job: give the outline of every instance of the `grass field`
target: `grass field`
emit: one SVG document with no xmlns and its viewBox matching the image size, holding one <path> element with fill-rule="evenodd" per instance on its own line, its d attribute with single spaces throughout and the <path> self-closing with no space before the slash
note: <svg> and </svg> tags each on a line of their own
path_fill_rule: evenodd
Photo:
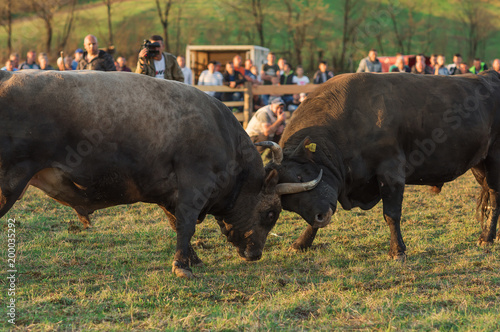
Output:
<svg viewBox="0 0 500 332">
<path fill-rule="evenodd" d="M 205 266 L 194 268 L 196 279 L 190 281 L 177 279 L 171 272 L 175 239 L 161 210 L 153 205 L 139 204 L 106 209 L 93 214 L 93 230 L 76 233 L 67 232 L 69 224 L 77 219 L 72 210 L 56 203 L 34 188 L 2 219 L 1 250 L 3 270 L 7 270 L 7 219 L 15 217 L 17 249 L 16 326 L 7 323 L 6 309 L 8 284 L 5 278 L 1 278 L 0 307 L 0 330 L 61 331 L 73 330 L 118 331 L 138 330 L 187 331 L 298 331 L 306 330 L 427 331 L 500 331 L 500 248 L 498 244 L 484 248 L 475 246 L 481 230 L 474 216 L 477 186 L 471 173 L 445 186 L 438 196 L 429 195 L 427 187 L 406 187 L 402 231 L 408 250 L 408 260 L 404 263 L 388 260 L 389 231 L 381 216 L 381 203 L 370 211 L 338 211 L 329 226 L 319 232 L 312 250 L 302 253 L 288 252 L 288 248 L 305 227 L 305 222 L 295 214 L 284 212 L 268 240 L 262 260 L 254 263 L 243 262 L 221 234 L 211 216 L 198 226 L 193 242 Z"/>
</svg>

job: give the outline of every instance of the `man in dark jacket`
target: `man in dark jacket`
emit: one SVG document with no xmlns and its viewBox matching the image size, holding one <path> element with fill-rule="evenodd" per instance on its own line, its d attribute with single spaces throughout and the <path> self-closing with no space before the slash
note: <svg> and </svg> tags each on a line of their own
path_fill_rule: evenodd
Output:
<svg viewBox="0 0 500 332">
<path fill-rule="evenodd" d="M 313 80 L 314 84 L 320 84 L 325 82 L 329 79 L 333 77 L 334 77 L 334 75 L 333 71 L 331 71 L 327 70 L 327 65 L 326 61 L 320 61 L 319 65 L 319 69 L 314 75 Z"/>
<path fill-rule="evenodd" d="M 116 71 L 113 58 L 109 54 L 102 50 L 98 50 L 98 45 L 97 38 L 92 35 L 87 35 L 84 40 L 84 47 L 86 51 L 83 55 L 82 59 L 78 62 L 77 70 L 88 70 L 111 71 Z"/>
<path fill-rule="evenodd" d="M 280 77 L 280 85 L 287 85 L 296 84 L 294 83 L 293 82 L 293 78 L 295 75 L 289 63 L 285 63 L 283 67 L 283 73 Z M 293 101 L 293 95 L 291 94 L 287 94 L 282 96 L 283 99 L 285 103 L 286 104 L 285 109 L 287 109 L 288 105 L 292 103 Z"/>
<path fill-rule="evenodd" d="M 226 69 L 223 75 L 223 84 L 231 88 L 238 88 L 242 86 L 246 80 L 243 75 L 239 72 L 234 70 L 233 63 L 229 61 L 226 65 Z M 240 101 L 244 98 L 241 92 L 235 92 L 233 93 L 229 92 L 223 94 L 223 101 Z"/>
</svg>

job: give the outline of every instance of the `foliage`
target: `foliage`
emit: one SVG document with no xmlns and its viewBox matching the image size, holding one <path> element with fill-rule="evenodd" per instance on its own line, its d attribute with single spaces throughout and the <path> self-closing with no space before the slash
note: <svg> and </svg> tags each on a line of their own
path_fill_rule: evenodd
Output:
<svg viewBox="0 0 500 332">
<path fill-rule="evenodd" d="M 402 231 L 408 248 L 408 257 L 405 263 L 388 260 L 389 231 L 383 220 L 380 204 L 370 211 L 338 211 L 329 226 L 319 232 L 312 250 L 296 254 L 286 250 L 305 227 L 305 222 L 295 214 L 284 212 L 267 241 L 263 259 L 254 263 L 243 262 L 221 234 L 211 217 L 198 226 L 193 243 L 206 266 L 193 268 L 197 278 L 191 281 L 177 279 L 170 271 L 175 249 L 175 236 L 158 206 L 144 204 L 126 205 L 99 211 L 93 215 L 93 229 L 75 234 L 68 232 L 68 226 L 78 219 L 73 211 L 51 200 L 38 190 L 30 187 L 25 197 L 2 219 L 1 256 L 6 257 L 6 219 L 15 217 L 18 244 L 17 328 L 21 330 L 89 330 L 112 331 L 149 330 L 194 331 L 287 330 L 359 330 L 492 331 L 500 329 L 498 317 L 500 290 L 500 249 L 498 244 L 484 249 L 475 245 L 481 229 L 474 217 L 475 197 L 479 188 L 470 173 L 444 186 L 442 194 L 431 196 L 427 187 L 407 187 L 403 209 Z M 0 308 L 0 330 L 10 327 L 6 321 L 5 305 Z M 7 298 L 5 283 L 0 298 L 3 304 Z"/>
<path fill-rule="evenodd" d="M 153 34 L 162 34 L 168 37 L 169 49 L 176 54 L 183 53 L 187 44 L 256 44 L 270 48 L 280 56 L 286 56 L 292 65 L 302 64 L 306 69 L 306 73 L 311 77 L 320 59 L 327 60 L 337 73 L 354 70 L 358 62 L 371 47 L 378 48 L 381 55 L 389 55 L 397 52 L 410 53 L 442 53 L 450 56 L 456 52 L 481 57 L 488 62 L 497 56 L 497 46 L 499 23 L 492 19 L 500 14 L 500 4 L 495 1 L 451 0 L 447 1 L 427 0 L 417 3 L 406 0 L 288 0 L 250 1 L 216 0 L 209 2 L 198 0 L 164 0 L 161 11 L 163 17 L 160 21 L 156 0 L 124 0 L 112 2 L 112 18 L 113 42 L 118 55 L 126 57 L 132 66 L 135 62 L 139 47 L 143 39 Z M 50 4 L 58 4 L 53 12 L 52 33 L 54 37 L 50 39 L 47 22 L 36 17 L 45 11 L 30 12 L 30 6 L 22 6 L 20 2 L 14 0 L 12 35 L 12 49 L 23 54 L 31 47 L 42 53 L 52 46 L 52 61 L 56 58 L 61 50 L 69 54 L 82 45 L 83 37 L 91 32 L 99 38 L 101 47 L 107 47 L 106 42 L 111 39 L 108 23 L 107 6 L 102 0 L 77 1 L 72 29 L 68 32 L 67 25 L 71 5 L 59 6 L 69 1 L 51 0 Z M 0 45 L 5 60 L 8 56 L 7 33 L 0 30 Z M 27 3 L 42 3 L 37 0 L 22 0 Z M 0 21 L 7 23 L 4 10 Z M 162 19 L 167 28 L 163 33 Z M 166 13 L 167 4 L 169 9 L 167 18 Z"/>
</svg>

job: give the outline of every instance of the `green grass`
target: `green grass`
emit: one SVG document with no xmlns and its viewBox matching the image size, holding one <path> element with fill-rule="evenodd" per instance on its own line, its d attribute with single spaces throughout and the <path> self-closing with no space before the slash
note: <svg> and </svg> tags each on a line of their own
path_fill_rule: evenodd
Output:
<svg viewBox="0 0 500 332">
<path fill-rule="evenodd" d="M 469 174 L 445 186 L 441 195 L 429 195 L 427 187 L 406 187 L 402 230 L 409 256 L 405 264 L 388 260 L 389 231 L 381 216 L 381 203 L 370 211 L 338 211 L 329 226 L 319 231 L 312 250 L 298 254 L 287 250 L 305 227 L 305 222 L 296 214 L 284 212 L 268 239 L 262 260 L 254 263 L 243 262 L 221 234 L 211 216 L 197 227 L 193 242 L 205 266 L 193 269 L 197 278 L 190 281 L 176 278 L 171 272 L 176 237 L 158 207 L 144 204 L 114 207 L 94 213 L 92 230 L 74 234 L 68 232 L 68 225 L 77 219 L 72 210 L 53 201 L 36 189 L 30 188 L 26 195 L 2 220 L 1 255 L 6 258 L 7 218 L 16 218 L 17 260 L 17 328 L 21 330 L 80 330 L 111 331 L 143 330 L 194 331 L 299 331 L 303 330 L 428 331 L 492 331 L 500 329 L 500 249 L 498 244 L 484 248 L 475 246 L 481 228 L 474 216 L 475 198 L 479 188 Z M 6 317 L 7 285 L 3 277 L 0 298 L 0 331 L 9 328 Z"/>
</svg>

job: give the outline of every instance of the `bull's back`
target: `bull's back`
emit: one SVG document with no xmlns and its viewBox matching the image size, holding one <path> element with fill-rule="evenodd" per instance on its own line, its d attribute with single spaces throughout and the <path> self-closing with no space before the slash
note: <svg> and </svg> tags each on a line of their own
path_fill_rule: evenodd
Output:
<svg viewBox="0 0 500 332">
<path fill-rule="evenodd" d="M 496 133 L 499 129 L 497 116 L 499 83 L 498 74 L 492 73 L 485 75 L 465 75 L 461 77 L 441 77 L 429 75 L 400 74 L 353 74 L 341 75 L 329 81 L 316 91 L 300 106 L 285 133 L 283 143 L 300 131 L 304 135 L 314 133 L 315 129 L 328 128 L 329 136 L 343 152 L 344 158 L 362 156 L 361 160 L 369 160 L 373 163 L 372 167 L 390 157 L 391 153 L 403 153 L 410 168 L 407 175 L 410 182 L 419 181 L 428 176 L 430 183 L 436 178 L 450 180 L 461 174 L 485 157 L 492 140 L 496 139 Z"/>
</svg>

